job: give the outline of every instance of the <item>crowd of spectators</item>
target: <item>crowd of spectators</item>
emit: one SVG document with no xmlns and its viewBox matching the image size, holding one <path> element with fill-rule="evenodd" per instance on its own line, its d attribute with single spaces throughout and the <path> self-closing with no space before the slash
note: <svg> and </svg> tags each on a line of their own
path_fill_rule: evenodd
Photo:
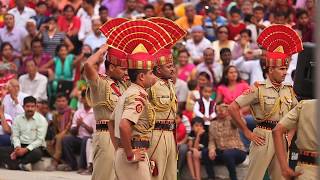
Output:
<svg viewBox="0 0 320 180">
<path fill-rule="evenodd" d="M 214 177 L 213 167 L 218 160 L 226 165 L 231 179 L 236 179 L 235 165 L 244 161 L 247 154 L 249 143 L 231 122 L 225 107 L 257 81 L 262 81 L 266 79 L 265 62 L 265 51 L 259 48 L 256 42 L 258 36 L 264 28 L 273 24 L 284 24 L 295 29 L 304 42 L 314 42 L 315 0 L 116 0 L 0 0 L 0 95 L 2 104 L 0 111 L 1 122 L 0 137 L 1 164 L 10 168 L 30 170 L 29 164 L 38 160 L 41 155 L 38 148 L 42 147 L 41 138 L 45 140 L 47 154 L 52 157 L 52 166 L 47 170 L 72 170 L 81 169 L 80 173 L 89 174 L 92 166 L 90 139 L 95 129 L 95 121 L 90 107 L 84 98 L 87 84 L 82 74 L 82 66 L 89 56 L 95 52 L 106 40 L 99 30 L 101 25 L 113 18 L 119 17 L 133 19 L 143 19 L 156 16 L 172 19 L 187 32 L 187 36 L 179 42 L 173 49 L 176 68 L 176 76 L 173 80 L 176 86 L 179 109 L 177 117 L 177 138 L 179 153 L 178 169 L 180 170 L 187 164 L 193 179 L 201 179 L 200 171 L 201 163 L 205 166 L 209 179 Z M 292 84 L 298 55 L 292 56 L 285 81 Z M 255 126 L 253 118 L 247 107 L 241 110 L 244 119 L 252 130 Z M 47 132 L 39 137 L 25 130 L 42 129 L 47 128 Z M 38 123 L 30 123 L 27 128 L 20 125 L 32 116 Z M 104 74 L 103 56 L 97 67 L 97 72 Z M 80 163 L 76 162 L 74 155 L 77 150 L 80 155 Z M 17 133 L 27 133 L 20 140 Z M 47 124 L 42 121 L 42 115 L 47 120 Z M 33 107 L 35 98 L 37 103 L 37 108 Z"/>
</svg>

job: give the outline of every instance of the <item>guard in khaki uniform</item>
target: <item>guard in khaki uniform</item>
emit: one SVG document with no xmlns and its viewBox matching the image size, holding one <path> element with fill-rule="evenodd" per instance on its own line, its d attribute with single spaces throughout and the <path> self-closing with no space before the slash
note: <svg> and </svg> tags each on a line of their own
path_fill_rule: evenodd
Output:
<svg viewBox="0 0 320 180">
<path fill-rule="evenodd" d="M 283 179 L 278 161 L 275 155 L 274 143 L 272 136 L 272 130 L 281 118 L 287 114 L 297 103 L 297 101 L 291 85 L 283 84 L 287 69 L 290 56 L 302 50 L 302 43 L 295 31 L 287 26 L 279 25 L 273 25 L 265 29 L 258 38 L 258 43 L 267 51 L 266 56 L 266 65 L 268 69 L 268 78 L 263 82 L 256 83 L 256 85 L 250 89 L 246 91 L 240 96 L 230 105 L 229 110 L 231 115 L 248 139 L 252 141 L 250 146 L 249 159 L 250 159 L 249 168 L 246 180 L 262 180 L 267 169 L 270 175 L 273 180 Z M 242 120 L 239 109 L 249 105 L 257 123 L 257 127 L 251 132 Z"/>
<path fill-rule="evenodd" d="M 173 22 L 167 19 L 157 17 L 155 18 L 146 19 L 156 23 L 163 27 L 171 35 L 173 42 L 169 44 L 155 54 L 157 65 L 155 73 L 158 78 L 157 82 L 148 91 L 150 101 L 156 112 L 155 120 L 156 120 L 154 129 L 152 133 L 151 146 L 148 151 L 148 153 L 152 166 L 154 166 L 152 174 L 152 180 L 170 180 L 177 179 L 177 147 L 174 134 L 175 128 L 175 118 L 177 111 L 177 100 L 174 85 L 171 79 L 172 79 L 175 74 L 175 68 L 173 63 L 173 59 L 171 51 L 172 46 L 187 33 Z"/>
<path fill-rule="evenodd" d="M 282 118 L 274 130 L 273 137 L 274 137 L 276 153 L 279 160 L 283 176 L 289 179 L 296 176 L 296 179 L 301 180 L 319 180 L 318 171 L 319 170 L 318 161 L 319 155 L 317 150 L 319 144 L 317 138 L 317 132 L 316 128 L 317 124 L 316 113 L 316 106 L 317 100 L 313 99 L 311 100 L 304 100 L 300 101 L 298 105 Z M 296 144 L 299 150 L 298 163 L 295 172 L 288 166 L 287 158 L 285 150 L 285 143 L 282 138 L 284 133 L 289 130 L 294 128 L 298 129 L 297 130 L 297 137 Z"/>
<path fill-rule="evenodd" d="M 87 98 L 92 105 L 96 121 L 96 131 L 93 137 L 93 169 L 92 180 L 99 180 L 105 179 L 110 180 L 114 180 L 114 170 L 113 165 L 114 151 L 114 147 L 111 140 L 110 135 L 114 127 L 109 123 L 110 117 L 119 98 L 126 88 L 125 84 L 121 80 L 125 74 L 125 71 L 127 67 L 126 54 L 116 49 L 108 47 L 107 45 L 103 45 L 96 53 L 89 58 L 84 67 L 86 77 L 89 84 L 89 92 Z M 93 67 L 96 65 L 100 58 L 106 51 L 108 52 L 106 62 L 105 60 L 106 71 L 106 75 L 98 75 L 97 70 Z"/>
<path fill-rule="evenodd" d="M 151 133 L 154 126 L 155 120 L 154 121 L 155 113 L 153 107 L 149 104 L 148 95 L 145 89 L 150 87 L 156 82 L 156 78 L 153 74 L 152 71 L 154 64 L 154 58 L 153 54 L 157 53 L 160 49 L 172 41 L 172 40 L 166 31 L 155 23 L 143 20 L 133 20 L 118 26 L 113 32 L 120 32 L 121 36 L 129 38 L 125 41 L 124 40 L 119 48 L 128 54 L 128 74 L 132 84 L 124 93 L 120 98 L 112 117 L 115 123 L 115 135 L 119 147 L 116 152 L 114 165 L 116 177 L 119 180 L 150 180 L 152 168 L 151 168 L 147 152 L 150 145 Z M 108 40 L 108 44 L 112 43 L 114 40 Z M 115 37 L 114 42 L 118 39 Z"/>
</svg>

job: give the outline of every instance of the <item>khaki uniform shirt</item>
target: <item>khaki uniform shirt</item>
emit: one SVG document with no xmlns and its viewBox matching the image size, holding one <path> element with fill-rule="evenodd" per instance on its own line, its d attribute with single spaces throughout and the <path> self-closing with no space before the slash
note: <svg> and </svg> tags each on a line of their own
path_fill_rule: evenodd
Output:
<svg viewBox="0 0 320 180">
<path fill-rule="evenodd" d="M 107 76 L 99 76 L 99 78 L 93 81 L 88 80 L 89 86 L 89 93 L 87 93 L 87 98 L 93 109 L 96 120 L 96 121 L 103 120 L 110 120 L 110 117 L 118 100 L 119 96 L 125 91 L 126 87 L 126 85 L 121 82 L 115 82 L 114 80 Z"/>
<path fill-rule="evenodd" d="M 167 82 L 161 79 L 158 79 L 158 80 L 148 91 L 150 101 L 154 108 L 156 112 L 156 118 L 155 116 L 156 121 L 175 121 L 175 117 L 177 110 L 177 100 L 175 92 L 175 88 L 173 82 L 170 80 Z"/>
<path fill-rule="evenodd" d="M 151 136 L 151 131 L 154 125 L 154 111 L 148 100 L 148 95 L 144 88 L 134 83 L 132 83 L 130 87 L 126 90 L 120 98 L 113 112 L 111 120 L 115 120 L 115 137 L 120 138 L 120 131 L 119 127 L 121 119 L 126 119 L 133 123 L 133 127 L 132 138 L 147 140 L 149 140 Z"/>
<path fill-rule="evenodd" d="M 316 120 L 317 122 L 316 113 L 316 100 L 314 99 L 312 100 L 304 100 L 302 101 L 294 108 L 287 114 L 283 117 L 279 123 L 289 130 L 295 128 L 297 128 L 297 137 L 296 144 L 298 148 L 298 149 L 308 151 L 317 151 L 318 144 L 317 137 L 317 125 Z"/>
<path fill-rule="evenodd" d="M 298 102 L 296 98 L 291 85 L 287 84 L 282 84 L 279 91 L 274 87 L 269 78 L 263 82 L 259 82 L 258 85 L 251 88 L 246 91 L 235 100 L 241 108 L 245 106 L 250 105 L 252 112 L 252 114 L 255 118 L 257 122 L 261 122 L 265 120 L 278 121 L 294 107 L 295 107 Z"/>
</svg>

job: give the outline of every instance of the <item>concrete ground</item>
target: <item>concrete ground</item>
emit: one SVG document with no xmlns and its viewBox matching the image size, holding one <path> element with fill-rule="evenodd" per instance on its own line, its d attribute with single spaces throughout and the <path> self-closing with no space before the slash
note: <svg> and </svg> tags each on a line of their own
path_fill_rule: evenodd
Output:
<svg viewBox="0 0 320 180">
<path fill-rule="evenodd" d="M 91 176 L 87 175 L 80 175 L 75 172 L 76 171 L 70 172 L 66 172 L 56 171 L 52 172 L 40 171 L 34 171 L 30 172 L 13 170 L 0 169 L 0 180 L 90 180 L 91 178 Z"/>
</svg>

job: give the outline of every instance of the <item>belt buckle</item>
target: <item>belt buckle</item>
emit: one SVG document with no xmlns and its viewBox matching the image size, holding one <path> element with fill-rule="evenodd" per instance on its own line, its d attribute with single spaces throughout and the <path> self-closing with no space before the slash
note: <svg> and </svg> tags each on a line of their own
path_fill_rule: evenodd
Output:
<svg viewBox="0 0 320 180">
<path fill-rule="evenodd" d="M 174 130 L 175 128 L 175 124 L 174 123 L 170 124 L 169 128 L 170 126 L 169 130 Z"/>
</svg>

